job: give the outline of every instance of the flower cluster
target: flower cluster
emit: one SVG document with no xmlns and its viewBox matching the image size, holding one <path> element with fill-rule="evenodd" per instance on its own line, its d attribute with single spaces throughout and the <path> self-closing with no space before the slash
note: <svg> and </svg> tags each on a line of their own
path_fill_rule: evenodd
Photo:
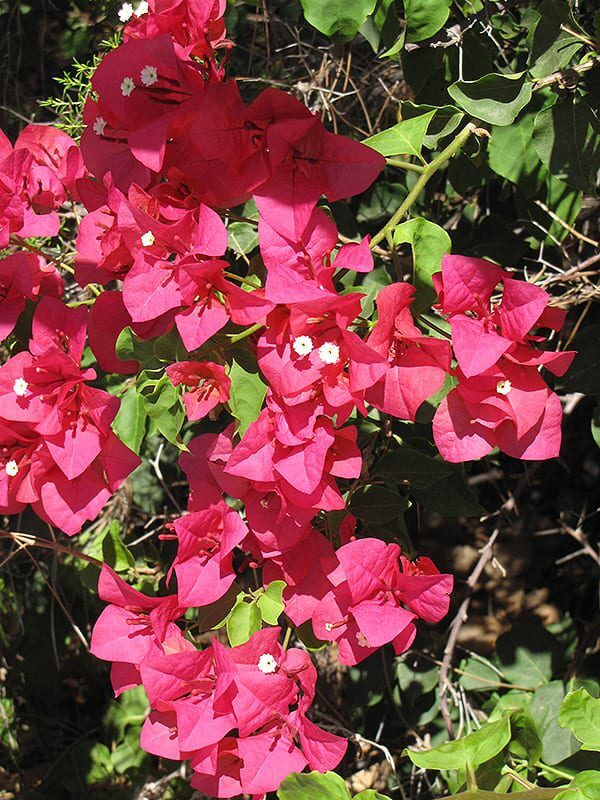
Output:
<svg viewBox="0 0 600 800">
<path fill-rule="evenodd" d="M 124 42 L 106 55 L 92 77 L 80 147 L 62 131 L 29 125 L 13 145 L 0 139 L 0 246 L 17 248 L 0 262 L 0 333 L 6 339 L 31 301 L 36 302 L 30 341 L 0 367 L 0 513 L 14 514 L 30 503 L 39 516 L 71 535 L 94 517 L 140 461 L 111 431 L 120 400 L 91 385 L 97 372 L 81 365 L 86 340 L 101 371 L 135 376 L 144 365 L 117 357 L 116 340 L 126 327 L 143 341 L 172 333 L 188 356 L 165 367 L 166 381 L 180 392 L 189 420 L 218 419 L 232 392 L 231 358 L 215 342 L 222 331 L 245 327 L 230 340 L 243 339 L 267 385 L 264 405 L 242 436 L 228 423 L 190 440 L 179 460 L 191 487 L 186 513 L 168 523 L 161 537 L 177 544 L 167 583 L 172 594 L 152 598 L 135 590 L 104 565 L 98 591 L 107 605 L 93 630 L 92 653 L 110 662 L 115 693 L 142 684 L 153 709 L 142 730 L 141 745 L 156 756 L 190 761 L 198 790 L 221 798 L 246 793 L 260 799 L 293 770 L 334 768 L 345 753 L 345 742 L 309 720 L 317 674 L 306 651 L 279 643 L 279 627 L 257 630 L 246 643 L 227 649 L 216 635 L 202 651 L 184 634 L 187 611 L 221 602 L 249 566 L 266 586 L 282 580 L 285 615 L 293 627 L 309 623 L 319 640 L 336 644 L 341 663 L 353 666 L 388 643 L 400 654 L 412 646 L 418 619 L 433 624 L 446 616 L 453 580 L 425 557 L 411 563 L 396 545 L 366 536 L 346 507 L 350 482 L 358 483 L 365 472 L 355 420 L 370 413 L 414 422 L 419 407 L 452 380 L 455 384 L 439 406 L 432 427 L 441 456 L 453 462 L 479 458 L 497 447 L 518 458 L 555 457 L 560 443 L 560 402 L 541 379 L 539 366 L 563 375 L 573 355 L 539 350 L 540 329 L 560 330 L 564 315 L 548 306 L 548 294 L 485 261 L 448 255 L 434 281 L 451 337 L 425 335 L 411 313 L 416 289 L 405 282 L 384 286 L 376 297 L 377 322 L 363 318 L 363 293 L 341 291 L 340 275 L 371 272 L 374 265 L 369 239 L 342 243 L 335 222 L 319 200 L 333 202 L 362 193 L 378 176 L 386 160 L 365 145 L 327 131 L 319 118 L 291 95 L 269 88 L 248 105 L 224 70 L 229 44 L 223 20 L 225 0 L 151 0 L 120 8 Z M 63 302 L 59 263 L 49 264 L 30 239 L 57 235 L 64 203 L 85 211 L 77 231 L 74 276 L 80 287 L 92 289 L 91 309 Z M 236 274 L 227 257 L 230 210 L 253 199 L 258 212 L 258 241 L 265 279 Z M 326 530 L 326 512 L 338 512 L 339 526 Z"/>
<path fill-rule="evenodd" d="M 440 452 L 447 461 L 458 462 L 480 458 L 496 447 L 516 458 L 536 460 L 557 457 L 560 451 L 562 410 L 559 398 L 549 389 L 538 370 L 542 365 L 557 376 L 564 375 L 576 354 L 572 351 L 540 351 L 533 345 L 544 340 L 541 330 L 559 331 L 564 324 L 565 312 L 548 306 L 549 296 L 541 288 L 513 278 L 498 266 L 483 260 L 458 256 L 444 256 L 441 273 L 434 276 L 441 312 L 448 316 L 457 366 L 455 373 L 457 384 L 439 406 L 433 425 L 434 438 Z M 501 283 L 502 291 L 496 295 L 496 289 Z"/>
</svg>

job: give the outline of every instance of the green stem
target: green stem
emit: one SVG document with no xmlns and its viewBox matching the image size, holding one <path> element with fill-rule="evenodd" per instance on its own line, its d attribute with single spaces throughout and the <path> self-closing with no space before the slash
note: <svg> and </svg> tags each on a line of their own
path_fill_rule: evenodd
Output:
<svg viewBox="0 0 600 800">
<path fill-rule="evenodd" d="M 223 272 L 224 277 L 229 278 L 227 279 L 233 280 L 241 284 L 247 285 L 253 289 L 260 288 L 256 284 L 243 277 L 236 274 L 228 271 Z"/>
<path fill-rule="evenodd" d="M 567 787 L 563 787 L 554 788 L 542 788 L 538 787 L 528 790 L 524 790 L 517 793 L 503 793 L 478 789 L 464 792 L 448 797 L 447 800 L 514 800 L 517 796 L 523 800 L 552 800 Z"/>
<path fill-rule="evenodd" d="M 559 770 L 540 761 L 535 765 L 548 772 L 557 776 L 568 780 L 572 780 L 573 776 L 568 773 L 564 771 Z"/>
<path fill-rule="evenodd" d="M 229 344 L 233 344 L 246 338 L 256 332 L 262 329 L 264 327 L 261 323 L 257 323 L 252 326 L 246 329 L 240 333 L 230 336 Z"/>
<path fill-rule="evenodd" d="M 452 158 L 463 146 L 477 128 L 474 123 L 469 123 L 443 151 L 426 166 L 408 195 L 389 221 L 371 240 L 372 249 L 388 236 L 400 222 L 418 198 L 432 176 Z"/>
<path fill-rule="evenodd" d="M 403 169 L 420 173 L 423 173 L 426 167 L 402 160 L 393 158 L 387 158 L 386 161 L 387 165 L 401 169 Z"/>
</svg>

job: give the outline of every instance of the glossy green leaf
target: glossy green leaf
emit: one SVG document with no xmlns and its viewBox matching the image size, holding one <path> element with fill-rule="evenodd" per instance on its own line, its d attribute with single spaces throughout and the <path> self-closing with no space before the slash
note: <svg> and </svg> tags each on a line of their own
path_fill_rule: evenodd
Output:
<svg viewBox="0 0 600 800">
<path fill-rule="evenodd" d="M 533 137 L 533 144 L 540 158 L 553 174 L 574 188 L 589 192 L 593 192 L 600 163 L 600 121 L 585 101 L 569 97 L 543 110 L 536 116 Z"/>
<path fill-rule="evenodd" d="M 144 368 L 148 369 L 160 365 L 156 357 L 154 351 L 154 342 L 151 340 L 143 340 L 134 333 L 130 327 L 125 327 L 118 336 L 115 347 L 116 355 L 122 360 L 138 360 Z"/>
<path fill-rule="evenodd" d="M 420 156 L 422 149 L 426 132 L 435 112 L 430 111 L 419 116 L 403 120 L 392 127 L 366 139 L 363 143 L 375 150 L 384 156 L 388 157 L 397 155 Z"/>
<path fill-rule="evenodd" d="M 600 800 L 600 771 L 594 770 L 585 770 L 577 775 L 566 789 L 555 796 L 554 800 Z"/>
<path fill-rule="evenodd" d="M 443 255 L 451 251 L 451 239 L 445 230 L 434 223 L 422 218 L 415 218 L 401 224 L 394 229 L 394 244 L 410 243 L 413 251 L 413 281 L 417 290 L 413 308 L 416 313 L 429 307 L 436 297 L 436 293 L 433 287 L 432 275 L 441 270 L 441 263 Z"/>
<path fill-rule="evenodd" d="M 146 430 L 147 416 L 144 400 L 137 390 L 136 386 L 131 385 L 121 397 L 121 404 L 112 426 L 114 431 L 121 441 L 132 450 L 139 454 Z"/>
<path fill-rule="evenodd" d="M 452 473 L 424 489 L 413 489 L 412 494 L 427 511 L 434 511 L 444 516 L 455 517 L 465 516 L 470 517 L 478 517 L 485 513 L 485 508 L 479 504 L 476 496 L 467 484 L 460 468 L 453 468 Z"/>
<path fill-rule="evenodd" d="M 511 736 L 510 716 L 506 716 L 496 721 L 487 723 L 478 730 L 464 737 L 446 743 L 426 751 L 417 751 L 410 749 L 405 751 L 413 763 L 417 766 L 424 769 L 447 770 L 466 769 L 467 765 L 473 769 L 491 759 L 509 743 Z"/>
<path fill-rule="evenodd" d="M 535 722 L 537 730 L 542 742 L 542 758 L 544 762 L 550 765 L 558 764 L 578 751 L 581 746 L 569 730 L 559 727 L 558 722 L 558 714 L 565 695 L 565 690 L 562 681 L 554 681 L 540 687 L 534 693 L 530 706 L 530 712 Z"/>
<path fill-rule="evenodd" d="M 558 717 L 558 722 L 561 727 L 569 728 L 577 739 L 582 742 L 582 750 L 600 751 L 600 699 L 593 698 L 584 688 L 580 688 L 566 696 L 561 706 Z"/>
<path fill-rule="evenodd" d="M 250 425 L 258 418 L 265 398 L 267 387 L 262 380 L 258 372 L 250 372 L 243 368 L 237 361 L 233 359 L 229 373 L 231 384 L 229 407 L 232 414 L 238 422 L 237 430 L 242 437 Z"/>
<path fill-rule="evenodd" d="M 500 668 L 509 682 L 522 687 L 535 688 L 550 681 L 558 655 L 558 644 L 555 638 L 538 623 L 517 623 L 508 631 L 500 636 L 497 641 L 496 650 Z"/>
<path fill-rule="evenodd" d="M 404 101 L 401 105 L 401 115 L 404 120 L 422 116 L 429 112 L 433 112 L 433 116 L 423 140 L 423 145 L 430 149 L 434 149 L 442 139 L 451 134 L 460 124 L 465 114 L 455 106 L 449 105 L 437 106 L 422 104 L 418 105 L 410 101 Z"/>
<path fill-rule="evenodd" d="M 369 15 L 372 14 L 377 4 L 377 0 L 329 0 L 325 3 L 320 0 L 301 0 L 301 2 L 306 20 L 318 30 L 329 37 L 337 37 L 345 39 L 349 39 L 354 37 Z"/>
<path fill-rule="evenodd" d="M 243 594 L 239 598 L 227 619 L 226 628 L 229 641 L 232 646 L 236 646 L 244 643 L 249 640 L 251 636 L 261 628 L 261 614 L 258 607 L 255 602 L 245 602 Z"/>
<path fill-rule="evenodd" d="M 288 776 L 282 783 L 277 793 L 278 800 L 351 800 L 351 795 L 343 779 L 335 773 L 329 772 L 322 774 L 318 772 L 299 774 L 295 773 Z"/>
<path fill-rule="evenodd" d="M 435 459 L 407 446 L 401 446 L 398 450 L 387 454 L 376 464 L 375 473 L 392 482 L 407 481 L 411 487 L 418 489 L 425 489 L 452 473 L 452 468 L 445 462 L 439 459 Z"/>
<path fill-rule="evenodd" d="M 473 117 L 498 126 L 503 126 L 512 124 L 520 112 L 527 104 L 531 98 L 532 92 L 531 83 L 527 81 L 525 73 L 505 74 L 491 73 L 473 81 L 458 81 L 448 87 L 448 93 L 457 104 Z"/>
<path fill-rule="evenodd" d="M 285 581 L 281 581 L 277 580 L 270 583 L 266 588 L 264 593 L 258 599 L 257 604 L 264 622 L 270 625 L 277 625 L 280 616 L 286 608 L 282 598 L 286 585 Z"/>
<path fill-rule="evenodd" d="M 539 6 L 539 19 L 534 29 L 531 48 L 529 56 L 530 72 L 535 78 L 543 77 L 562 69 L 570 63 L 573 57 L 584 45 L 582 40 L 572 35 L 569 30 L 577 32 L 578 25 L 572 18 L 568 4 L 560 0 L 544 0 Z M 579 33 L 585 33 L 580 28 Z"/>
<path fill-rule="evenodd" d="M 396 519 L 409 508 L 408 500 L 398 493 L 384 487 L 374 486 L 369 486 L 353 494 L 350 503 L 350 509 L 356 517 L 366 522 L 385 523 Z"/>
<path fill-rule="evenodd" d="M 449 16 L 451 0 L 404 0 L 404 13 L 407 27 L 406 36 L 406 42 L 420 42 L 432 37 L 443 27 Z"/>
</svg>

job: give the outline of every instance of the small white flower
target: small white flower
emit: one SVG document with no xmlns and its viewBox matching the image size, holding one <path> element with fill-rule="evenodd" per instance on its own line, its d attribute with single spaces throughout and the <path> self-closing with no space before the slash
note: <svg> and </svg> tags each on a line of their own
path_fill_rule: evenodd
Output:
<svg viewBox="0 0 600 800">
<path fill-rule="evenodd" d="M 155 237 L 152 231 L 148 231 L 141 236 L 141 242 L 144 247 L 148 247 L 153 245 L 155 241 Z"/>
<path fill-rule="evenodd" d="M 134 12 L 133 6 L 129 2 L 125 2 L 121 7 L 118 13 L 119 20 L 125 24 L 132 16 Z"/>
<path fill-rule="evenodd" d="M 503 395 L 508 395 L 512 388 L 512 384 L 510 380 L 506 379 L 507 380 L 502 380 L 498 381 L 496 388 L 496 393 Z"/>
<path fill-rule="evenodd" d="M 330 622 L 326 622 L 324 625 L 325 629 L 327 632 L 331 632 L 333 630 L 334 626 L 334 624 Z"/>
<path fill-rule="evenodd" d="M 308 336 L 302 335 L 304 336 L 299 336 L 294 339 L 292 345 L 294 351 L 300 356 L 305 356 L 309 355 L 312 351 L 314 346 L 312 339 Z"/>
<path fill-rule="evenodd" d="M 107 124 L 102 116 L 98 116 L 94 122 L 93 126 L 93 130 L 96 135 L 101 136 L 103 135 Z"/>
<path fill-rule="evenodd" d="M 19 397 L 24 397 L 28 390 L 28 383 L 21 376 L 14 381 L 13 390 L 15 394 Z"/>
<path fill-rule="evenodd" d="M 6 474 L 10 477 L 14 477 L 19 473 L 19 468 L 16 461 L 11 460 L 6 463 L 5 468 Z"/>
<path fill-rule="evenodd" d="M 141 70 L 140 77 L 141 81 L 144 86 L 149 87 L 156 83 L 158 80 L 158 75 L 157 66 L 147 65 Z"/>
<path fill-rule="evenodd" d="M 333 365 L 339 362 L 340 356 L 340 351 L 338 345 L 332 342 L 326 342 L 319 348 L 318 353 L 319 357 L 322 362 L 329 365 Z"/>
<path fill-rule="evenodd" d="M 135 83 L 131 77 L 125 77 L 122 82 L 120 88 L 122 95 L 126 97 L 130 96 L 133 91 L 135 87 Z"/>
<path fill-rule="evenodd" d="M 134 12 L 136 17 L 140 17 L 148 12 L 148 3 L 146 0 L 142 0 L 136 7 Z"/>
<path fill-rule="evenodd" d="M 260 656 L 258 663 L 258 668 L 262 673 L 267 674 L 271 674 L 275 672 L 278 666 L 276 661 L 274 657 L 270 654 L 265 653 Z"/>
</svg>

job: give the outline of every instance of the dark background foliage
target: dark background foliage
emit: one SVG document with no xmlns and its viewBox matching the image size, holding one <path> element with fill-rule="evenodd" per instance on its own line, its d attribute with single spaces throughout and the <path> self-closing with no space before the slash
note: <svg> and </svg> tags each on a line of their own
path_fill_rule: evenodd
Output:
<svg viewBox="0 0 600 800">
<path fill-rule="evenodd" d="M 440 707 L 439 676 L 448 628 L 490 534 L 499 528 L 495 549 L 473 591 L 467 620 L 460 627 L 447 694 L 453 729 L 464 732 L 517 692 L 533 698 L 548 771 L 536 773 L 552 781 L 552 764 L 567 774 L 598 764 L 595 754 L 573 755 L 553 719 L 569 680 L 580 679 L 597 695 L 599 618 L 598 614 L 600 442 L 599 396 L 600 202 L 597 195 L 599 68 L 576 74 L 565 73 L 541 89 L 512 126 L 493 127 L 433 177 L 414 210 L 449 231 L 454 252 L 491 258 L 537 279 L 570 314 L 560 345 L 582 351 L 570 377 L 558 384 L 565 410 L 563 457 L 555 462 L 528 465 L 496 454 L 433 485 L 422 486 L 407 472 L 382 473 L 385 485 L 352 501 L 364 527 L 402 542 L 408 551 L 430 554 L 441 570 L 457 574 L 456 598 L 448 623 L 421 633 L 412 654 L 401 660 L 379 653 L 357 668 L 343 669 L 324 650 L 315 654 L 322 675 L 316 712 L 319 723 L 354 737 L 341 771 L 355 790 L 373 787 L 416 800 L 442 795 L 444 783 L 432 773 L 417 773 L 400 754 L 405 746 L 448 737 Z M 139 751 L 137 740 L 146 702 L 137 690 L 116 701 L 110 695 L 107 669 L 86 652 L 91 627 L 99 612 L 95 568 L 68 552 L 4 543 L 0 552 L 0 799 L 93 800 L 191 797 L 184 773 Z M 534 2 L 456 3 L 440 28 L 405 45 L 401 57 L 378 58 L 398 41 L 406 14 L 401 2 L 380 3 L 377 17 L 355 37 L 327 38 L 306 22 L 297 0 L 236 1 L 228 7 L 228 28 L 237 45 L 231 56 L 230 73 L 243 77 L 243 93 L 248 100 L 269 84 L 294 92 L 336 130 L 362 139 L 394 124 L 409 103 L 439 107 L 453 102 L 447 88 L 460 77 L 467 82 L 492 72 L 537 68 L 541 80 L 563 67 L 564 48 L 598 50 L 598 18 L 595 0 L 578 3 L 572 18 L 562 0 Z M 38 101 L 62 91 L 54 82 L 74 59 L 87 64 L 116 25 L 115 3 L 62 0 L 0 1 L 0 125 L 12 136 L 29 120 L 54 120 L 52 108 L 41 108 Z M 186 497 L 175 449 L 152 438 L 145 444 L 145 463 L 87 533 L 70 545 L 105 560 L 148 592 L 158 589 L 172 553 L 155 535 Z M 375 188 L 349 206 L 340 204 L 333 209 L 343 234 L 378 231 L 409 192 L 414 175 L 390 167 Z M 590 109 L 592 136 L 580 142 L 562 118 L 555 119 L 557 136 L 546 164 L 532 144 L 533 117 L 552 94 L 561 108 Z M 415 427 L 394 422 L 388 433 L 424 456 L 431 455 L 426 408 Z M 361 431 L 363 447 L 375 470 L 386 449 L 366 424 Z M 402 275 L 412 270 L 409 247 L 379 266 Z M 54 537 L 31 515 L 23 515 L 18 529 L 51 542 Z M 560 42 L 562 24 L 584 38 Z M 75 102 L 84 79 L 70 79 Z M 386 753 L 394 755 L 399 775 L 393 775 Z"/>
</svg>

